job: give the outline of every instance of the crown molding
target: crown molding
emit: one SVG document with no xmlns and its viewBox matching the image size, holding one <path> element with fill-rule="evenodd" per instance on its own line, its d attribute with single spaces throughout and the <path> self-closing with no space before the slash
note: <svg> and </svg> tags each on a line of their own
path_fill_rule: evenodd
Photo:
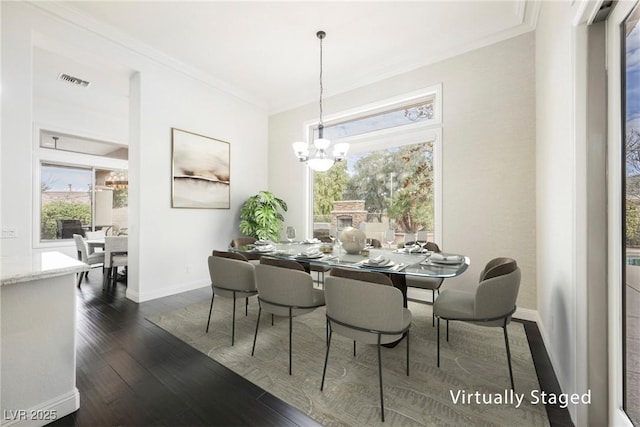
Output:
<svg viewBox="0 0 640 427">
<path fill-rule="evenodd" d="M 104 23 L 68 5 L 57 2 L 38 2 L 26 1 L 30 6 L 46 13 L 61 21 L 101 37 L 125 49 L 150 60 L 173 71 L 178 72 L 218 90 L 225 92 L 241 100 L 251 104 L 263 110 L 267 110 L 267 105 L 265 101 L 237 87 L 227 83 L 197 68 L 176 59 L 136 39 L 129 36 L 120 30 L 110 25 Z"/>
<path fill-rule="evenodd" d="M 518 24 L 506 29 L 449 50 L 445 53 L 424 57 L 417 61 L 408 62 L 399 68 L 397 64 L 389 65 L 388 69 L 358 76 L 357 83 L 341 86 L 337 90 L 324 92 L 326 98 L 354 90 L 425 67 L 466 53 L 504 41 L 535 30 L 537 24 L 540 8 L 540 0 L 518 0 L 513 2 L 513 14 L 517 17 Z M 315 100 L 307 98 L 298 98 L 275 105 L 269 105 L 269 115 L 273 115 L 308 105 Z"/>
</svg>

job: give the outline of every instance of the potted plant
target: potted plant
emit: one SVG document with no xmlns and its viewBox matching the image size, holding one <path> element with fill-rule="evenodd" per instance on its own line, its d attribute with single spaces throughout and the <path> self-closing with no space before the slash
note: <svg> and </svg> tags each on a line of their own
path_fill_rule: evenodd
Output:
<svg viewBox="0 0 640 427">
<path fill-rule="evenodd" d="M 240 212 L 240 230 L 243 235 L 250 236 L 262 240 L 268 240 L 279 241 L 284 219 L 283 213 L 287 211 L 287 204 L 281 199 L 276 197 L 273 193 L 266 191 L 261 191 L 255 195 L 248 198 L 242 206 Z"/>
</svg>

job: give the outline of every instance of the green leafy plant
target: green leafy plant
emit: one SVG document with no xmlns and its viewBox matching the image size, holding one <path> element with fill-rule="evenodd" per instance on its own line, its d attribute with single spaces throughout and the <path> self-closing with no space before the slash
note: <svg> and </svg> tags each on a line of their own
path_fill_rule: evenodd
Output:
<svg viewBox="0 0 640 427">
<path fill-rule="evenodd" d="M 253 237 L 258 239 L 279 241 L 284 221 L 283 213 L 287 211 L 287 206 L 286 202 L 267 191 L 260 191 L 259 193 L 248 198 L 240 209 L 240 232 L 244 235 Z"/>
</svg>

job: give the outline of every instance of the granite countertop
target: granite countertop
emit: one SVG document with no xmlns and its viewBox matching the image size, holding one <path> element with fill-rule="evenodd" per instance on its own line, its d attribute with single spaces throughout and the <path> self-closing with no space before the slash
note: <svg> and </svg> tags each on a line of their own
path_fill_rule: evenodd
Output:
<svg viewBox="0 0 640 427">
<path fill-rule="evenodd" d="M 69 274 L 74 274 L 79 272 L 88 270 L 89 266 L 76 259 L 59 252 L 44 252 L 42 253 L 35 253 L 29 256 L 18 256 L 0 257 L 0 273 L 1 285 L 7 285 Z"/>
</svg>

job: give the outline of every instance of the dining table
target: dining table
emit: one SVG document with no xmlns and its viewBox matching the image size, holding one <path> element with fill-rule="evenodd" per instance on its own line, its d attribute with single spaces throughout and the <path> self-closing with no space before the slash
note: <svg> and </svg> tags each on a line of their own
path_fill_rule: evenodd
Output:
<svg viewBox="0 0 640 427">
<path fill-rule="evenodd" d="M 394 286 L 402 292 L 405 308 L 407 304 L 407 293 L 406 276 L 437 278 L 451 278 L 463 274 L 468 268 L 470 264 L 470 257 L 459 254 L 438 252 L 430 252 L 418 245 L 405 248 L 365 248 L 365 252 L 348 253 L 337 243 L 331 246 L 311 240 L 304 242 L 267 242 L 232 248 L 228 251 L 293 260 L 307 266 L 313 264 L 383 273 L 389 276 Z"/>
</svg>

